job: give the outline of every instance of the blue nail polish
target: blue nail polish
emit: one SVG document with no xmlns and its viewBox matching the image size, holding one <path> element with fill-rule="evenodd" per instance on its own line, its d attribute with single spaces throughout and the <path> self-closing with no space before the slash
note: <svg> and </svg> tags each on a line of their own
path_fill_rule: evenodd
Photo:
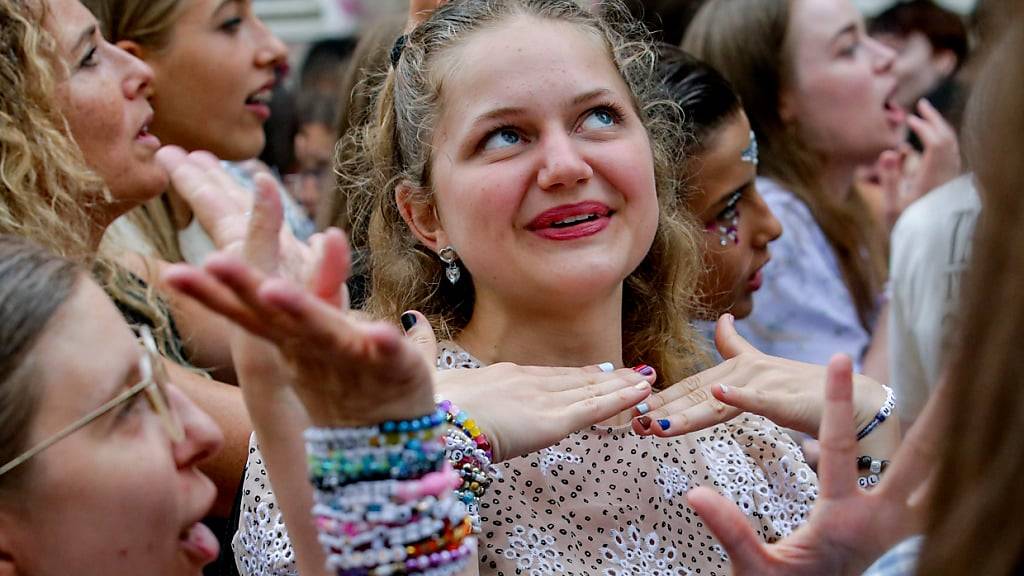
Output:
<svg viewBox="0 0 1024 576">
<path fill-rule="evenodd" d="M 659 426 L 663 431 L 667 431 L 669 429 L 670 425 L 670 421 L 667 419 L 659 419 L 657 422 Z"/>
<path fill-rule="evenodd" d="M 636 409 L 641 415 L 645 414 L 650 411 L 650 408 L 648 404 L 649 403 L 643 402 L 636 406 Z"/>
<path fill-rule="evenodd" d="M 615 368 L 613 364 L 609 362 L 605 362 L 598 365 L 598 368 L 602 371 L 600 372 L 609 373 L 613 372 Z"/>
</svg>

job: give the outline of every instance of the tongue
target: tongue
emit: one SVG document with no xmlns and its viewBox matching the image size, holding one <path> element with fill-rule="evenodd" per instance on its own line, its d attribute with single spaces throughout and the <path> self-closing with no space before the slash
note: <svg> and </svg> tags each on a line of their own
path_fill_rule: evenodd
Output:
<svg viewBox="0 0 1024 576">
<path fill-rule="evenodd" d="M 215 560 L 219 554 L 219 543 L 210 529 L 201 523 L 196 523 L 187 531 L 181 541 L 181 547 L 189 558 L 201 566 L 203 566 Z"/>
</svg>

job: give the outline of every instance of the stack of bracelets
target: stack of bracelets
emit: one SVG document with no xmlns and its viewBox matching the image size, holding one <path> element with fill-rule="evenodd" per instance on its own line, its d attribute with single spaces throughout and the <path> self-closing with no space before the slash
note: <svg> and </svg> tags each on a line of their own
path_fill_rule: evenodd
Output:
<svg viewBox="0 0 1024 576">
<path fill-rule="evenodd" d="M 361 428 L 310 428 L 305 434 L 310 476 L 315 491 L 314 518 L 328 559 L 327 568 L 339 576 L 377 576 L 400 575 L 447 576 L 461 571 L 475 558 L 476 544 L 466 506 L 454 490 L 463 488 L 464 479 L 448 462 L 445 431 L 447 412 L 438 410 L 424 417 Z"/>
<path fill-rule="evenodd" d="M 470 515 L 474 533 L 479 533 L 480 529 L 479 502 L 494 478 L 499 476 L 499 471 L 492 463 L 492 453 L 490 443 L 473 419 L 451 402 L 439 396 L 435 397 L 439 411 L 444 413 L 446 421 L 452 426 L 445 434 L 445 445 L 448 458 L 459 475 L 461 481 L 456 491 L 457 498 L 465 504 Z"/>
</svg>

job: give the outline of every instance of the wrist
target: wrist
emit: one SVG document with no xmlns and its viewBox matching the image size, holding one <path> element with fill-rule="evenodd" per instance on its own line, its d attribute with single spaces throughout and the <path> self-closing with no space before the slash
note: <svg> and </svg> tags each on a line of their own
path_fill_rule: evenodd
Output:
<svg viewBox="0 0 1024 576">
<path fill-rule="evenodd" d="M 855 410 L 854 417 L 856 431 L 861 431 L 872 422 L 886 402 L 887 394 L 885 387 L 867 376 L 854 375 L 854 406 Z"/>
<path fill-rule="evenodd" d="M 436 409 L 431 393 L 428 389 L 425 393 L 396 395 L 396 401 L 384 401 L 372 404 L 360 402 L 351 395 L 340 400 L 338 395 L 312 394 L 304 394 L 300 390 L 299 394 L 309 416 L 310 422 L 317 427 L 355 427 L 374 426 L 383 422 L 415 419 Z"/>
</svg>

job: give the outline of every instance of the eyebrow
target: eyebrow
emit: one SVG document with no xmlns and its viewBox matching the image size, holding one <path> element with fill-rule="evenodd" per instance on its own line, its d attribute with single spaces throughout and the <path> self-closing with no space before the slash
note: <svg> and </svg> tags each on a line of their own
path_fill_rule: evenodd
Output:
<svg viewBox="0 0 1024 576">
<path fill-rule="evenodd" d="M 484 113 L 478 116 L 472 121 L 471 125 L 475 126 L 487 121 L 506 118 L 520 114 L 524 112 L 524 108 L 518 107 L 502 107 Z M 599 88 L 578 95 L 572 98 L 570 105 L 574 107 L 584 103 L 607 95 L 613 92 L 606 88 Z"/>
<path fill-rule="evenodd" d="M 855 22 L 851 22 L 835 34 L 834 34 L 832 38 L 831 43 L 833 43 L 840 38 L 845 35 L 850 34 L 856 34 L 858 27 Z"/>
<path fill-rule="evenodd" d="M 95 23 L 80 34 L 74 45 L 72 47 L 71 54 L 77 54 L 83 46 L 87 44 L 89 40 L 93 38 L 97 32 L 98 27 Z"/>
<path fill-rule="evenodd" d="M 211 14 L 215 16 L 223 9 L 230 4 L 242 4 L 245 0 L 222 0 L 222 1 Z"/>
</svg>

